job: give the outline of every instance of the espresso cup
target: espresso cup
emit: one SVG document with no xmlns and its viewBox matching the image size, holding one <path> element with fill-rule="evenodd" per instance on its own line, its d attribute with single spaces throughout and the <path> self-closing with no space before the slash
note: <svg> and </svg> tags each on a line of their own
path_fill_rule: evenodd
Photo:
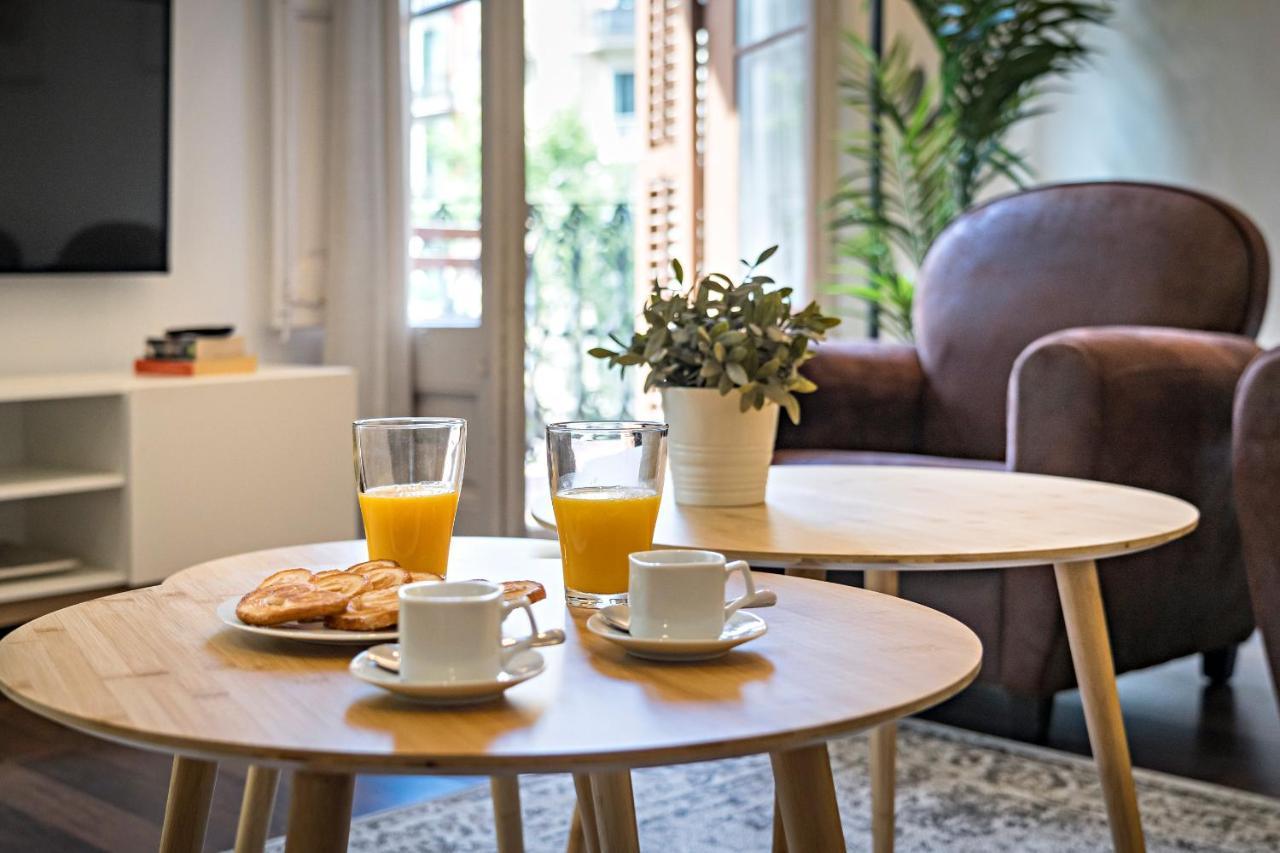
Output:
<svg viewBox="0 0 1280 853">
<path fill-rule="evenodd" d="M 487 580 L 410 583 L 399 589 L 400 678 L 409 682 L 444 682 L 485 681 L 497 678 L 513 656 L 531 647 L 539 629 L 527 598 L 504 602 L 501 587 Z M 502 623 L 514 610 L 525 610 L 532 633 L 503 648 Z"/>
<path fill-rule="evenodd" d="M 721 637 L 726 619 L 755 595 L 754 580 L 748 564 L 743 561 L 727 562 L 723 554 L 699 550 L 653 550 L 632 553 L 630 557 L 629 594 L 630 635 L 643 639 L 713 640 Z M 735 571 L 742 572 L 747 594 L 725 604 L 726 579 Z"/>
</svg>

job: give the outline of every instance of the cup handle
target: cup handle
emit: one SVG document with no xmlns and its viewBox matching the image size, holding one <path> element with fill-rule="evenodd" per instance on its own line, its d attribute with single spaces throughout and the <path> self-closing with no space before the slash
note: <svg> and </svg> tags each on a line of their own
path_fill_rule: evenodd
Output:
<svg viewBox="0 0 1280 853">
<path fill-rule="evenodd" d="M 504 622 L 511 613 L 518 609 L 522 610 L 526 613 L 531 629 L 530 634 L 509 644 L 503 643 L 501 651 L 504 667 L 518 654 L 533 647 L 540 634 L 528 597 L 523 596 L 515 600 L 502 602 L 502 621 Z"/>
<path fill-rule="evenodd" d="M 726 620 L 736 611 L 751 601 L 756 596 L 756 590 L 750 566 L 746 561 L 737 560 L 727 563 L 725 567 L 726 579 L 735 571 L 741 572 L 746 590 L 745 594 L 728 603 L 725 607 L 724 616 Z"/>
</svg>

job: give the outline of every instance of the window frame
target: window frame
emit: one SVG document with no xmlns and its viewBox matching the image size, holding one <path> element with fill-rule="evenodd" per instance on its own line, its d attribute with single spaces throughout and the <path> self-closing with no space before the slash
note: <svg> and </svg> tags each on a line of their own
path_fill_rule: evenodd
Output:
<svg viewBox="0 0 1280 853">
<path fill-rule="evenodd" d="M 705 150 L 717 152 L 704 163 L 704 196 L 717 200 L 717 211 L 733 210 L 733 216 L 706 216 L 703 251 L 709 269 L 735 270 L 743 248 L 739 245 L 740 175 L 739 59 L 803 31 L 808 68 L 805 96 L 805 235 L 806 281 L 792 283 L 799 297 L 830 305 L 835 300 L 825 293 L 824 283 L 830 279 L 834 239 L 821 213 L 836 189 L 838 137 L 838 118 L 836 53 L 838 34 L 847 26 L 839 0 L 808 0 L 808 14 L 804 24 L 787 27 L 740 47 L 737 40 L 737 0 L 705 0 L 705 21 L 709 57 L 705 104 Z"/>
</svg>

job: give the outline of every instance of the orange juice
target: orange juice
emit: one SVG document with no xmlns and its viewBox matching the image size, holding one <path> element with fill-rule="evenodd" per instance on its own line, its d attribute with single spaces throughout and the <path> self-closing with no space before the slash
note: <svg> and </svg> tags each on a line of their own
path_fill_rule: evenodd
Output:
<svg viewBox="0 0 1280 853">
<path fill-rule="evenodd" d="M 408 571 L 445 574 L 459 493 L 449 485 L 440 481 L 375 487 L 359 494 L 359 502 L 368 541 L 369 559 L 393 559 Z"/>
<path fill-rule="evenodd" d="M 606 595 L 626 593 L 629 583 L 629 553 L 650 549 L 660 503 L 660 495 L 649 489 L 619 487 L 585 487 L 554 494 L 552 499 L 559 537 L 566 587 L 580 592 Z"/>
</svg>

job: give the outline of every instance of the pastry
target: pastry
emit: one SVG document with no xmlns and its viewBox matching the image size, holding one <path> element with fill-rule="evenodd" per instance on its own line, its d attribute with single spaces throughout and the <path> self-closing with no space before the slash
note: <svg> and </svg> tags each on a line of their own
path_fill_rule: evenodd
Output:
<svg viewBox="0 0 1280 853">
<path fill-rule="evenodd" d="M 351 572 L 360 573 L 373 568 L 400 568 L 400 564 L 394 560 L 384 559 L 379 559 L 362 562 L 348 567 L 347 571 Z"/>
<path fill-rule="evenodd" d="M 346 595 L 348 599 L 369 589 L 369 580 L 365 576 L 346 571 L 336 570 L 319 572 L 315 574 L 312 581 L 317 587 Z"/>
<path fill-rule="evenodd" d="M 328 616 L 325 623 L 327 627 L 340 630 L 363 631 L 379 630 L 391 627 L 397 624 L 399 611 L 398 588 L 382 588 L 363 593 L 352 598 L 342 612 Z"/>
<path fill-rule="evenodd" d="M 267 577 L 258 585 L 257 589 L 264 589 L 268 587 L 277 585 L 310 582 L 313 574 L 305 568 L 290 568 L 275 572 Z"/>
<path fill-rule="evenodd" d="M 398 587 L 413 580 L 410 573 L 399 567 L 383 565 L 362 564 L 349 570 L 353 574 L 367 578 L 370 590 L 378 590 Z"/>
<path fill-rule="evenodd" d="M 545 586 L 533 580 L 506 581 L 499 584 L 503 590 L 503 596 L 505 600 L 512 601 L 521 597 L 526 597 L 531 604 L 546 598 Z"/>
<path fill-rule="evenodd" d="M 245 624 L 259 626 L 270 626 L 293 622 L 304 622 L 315 621 L 343 611 L 348 605 L 350 597 L 334 591 L 322 589 L 310 582 L 300 583 L 283 583 L 257 589 L 243 596 L 236 608 L 236 615 Z"/>
</svg>

